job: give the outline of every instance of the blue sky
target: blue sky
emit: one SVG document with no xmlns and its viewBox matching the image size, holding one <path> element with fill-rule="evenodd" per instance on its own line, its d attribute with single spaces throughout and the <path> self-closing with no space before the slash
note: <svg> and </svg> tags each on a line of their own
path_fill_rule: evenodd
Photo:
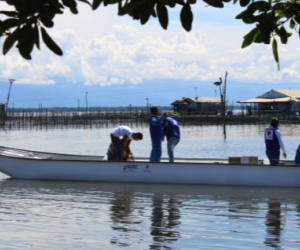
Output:
<svg viewBox="0 0 300 250">
<path fill-rule="evenodd" d="M 170 19 L 168 30 L 163 30 L 156 19 L 152 18 L 144 27 L 137 21 L 125 16 L 121 17 L 117 16 L 117 6 L 101 7 L 95 11 L 81 3 L 79 7 L 79 15 L 73 15 L 66 9 L 65 14 L 54 18 L 55 27 L 47 30 L 63 50 L 65 54 L 61 57 L 55 55 L 42 45 L 40 51 L 34 49 L 32 61 L 23 60 L 14 47 L 6 56 L 0 56 L 0 102 L 6 102 L 9 85 L 8 79 L 12 78 L 16 80 L 12 87 L 10 103 L 17 107 L 37 107 L 41 104 L 45 107 L 62 106 L 77 107 L 79 100 L 80 106 L 85 106 L 85 96 L 88 91 L 88 106 L 112 106 L 145 105 L 148 97 L 152 105 L 168 105 L 175 100 L 184 97 L 204 97 L 219 96 L 218 89 L 212 84 L 224 75 L 226 70 L 229 74 L 227 82 L 227 95 L 229 102 L 252 98 L 272 89 L 298 89 L 300 58 L 299 38 L 295 33 L 287 45 L 279 45 L 281 64 L 281 70 L 277 71 L 277 66 L 273 59 L 270 45 L 255 44 L 245 49 L 240 48 L 245 34 L 253 28 L 234 18 L 242 9 L 237 5 L 227 4 L 223 10 L 206 6 L 203 1 L 193 5 L 194 19 L 192 31 L 188 32 L 183 30 L 179 21 L 180 8 L 169 9 Z M 0 2 L 0 9 L 8 9 L 7 4 Z M 3 38 L 0 42 L 2 48 Z"/>
</svg>

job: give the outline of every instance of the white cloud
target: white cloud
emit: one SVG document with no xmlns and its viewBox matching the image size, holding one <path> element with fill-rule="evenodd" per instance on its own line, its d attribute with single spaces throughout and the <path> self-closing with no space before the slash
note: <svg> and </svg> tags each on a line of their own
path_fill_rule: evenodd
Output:
<svg viewBox="0 0 300 250">
<path fill-rule="evenodd" d="M 278 72 L 272 53 L 271 46 L 254 44 L 245 49 L 239 49 L 243 34 L 248 33 L 248 27 L 232 26 L 226 27 L 226 23 L 221 27 L 213 23 L 206 24 L 195 21 L 193 31 L 188 32 L 172 29 L 165 31 L 153 29 L 153 23 L 158 21 L 150 22 L 149 26 L 143 26 L 131 20 L 132 25 L 128 25 L 128 18 L 122 17 L 125 22 L 119 23 L 119 17 L 110 18 L 112 11 L 108 8 L 102 8 L 100 12 L 92 12 L 86 7 L 82 9 L 80 18 L 66 13 L 58 21 L 65 20 L 63 24 L 58 25 L 58 29 L 50 29 L 49 33 L 62 48 L 64 52 L 64 57 L 57 57 L 42 44 L 41 51 L 34 51 L 32 62 L 21 59 L 16 49 L 12 49 L 6 56 L 0 57 L 0 77 L 22 79 L 22 83 L 43 84 L 54 84 L 56 77 L 63 78 L 72 83 L 83 84 L 87 86 L 94 85 L 104 86 L 116 84 L 123 84 L 127 81 L 133 84 L 140 84 L 147 80 L 161 79 L 204 80 L 215 80 L 219 75 L 223 75 L 225 71 L 229 71 L 231 79 L 246 82 L 283 82 L 287 80 L 291 82 L 298 82 L 300 77 L 297 71 L 300 66 L 298 59 L 300 55 L 300 49 L 294 46 L 278 46 L 283 70 Z M 106 17 L 111 23 L 100 24 Z M 85 15 L 89 15 L 89 20 Z M 87 22 L 84 26 L 82 22 Z"/>
</svg>

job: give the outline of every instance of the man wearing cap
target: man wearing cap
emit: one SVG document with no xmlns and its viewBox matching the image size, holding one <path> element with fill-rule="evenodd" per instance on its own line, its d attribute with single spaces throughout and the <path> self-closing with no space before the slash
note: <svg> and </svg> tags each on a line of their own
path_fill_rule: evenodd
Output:
<svg viewBox="0 0 300 250">
<path fill-rule="evenodd" d="M 138 141 L 143 139 L 143 134 L 139 132 L 134 132 L 127 126 L 119 126 L 115 128 L 115 129 L 111 131 L 111 142 L 113 146 L 114 150 L 113 151 L 113 160 L 123 161 L 122 160 L 122 148 L 126 151 L 127 155 L 131 153 L 129 146 L 132 140 Z M 121 145 L 120 135 L 121 137 L 122 135 L 123 139 L 122 141 L 123 145 Z"/>
<path fill-rule="evenodd" d="M 164 122 L 164 132 L 167 138 L 167 149 L 169 158 L 169 162 L 174 162 L 174 150 L 175 146 L 179 143 L 180 139 L 180 130 L 179 123 L 174 119 L 169 116 L 169 113 L 164 113 L 163 115 L 165 119 Z"/>
</svg>

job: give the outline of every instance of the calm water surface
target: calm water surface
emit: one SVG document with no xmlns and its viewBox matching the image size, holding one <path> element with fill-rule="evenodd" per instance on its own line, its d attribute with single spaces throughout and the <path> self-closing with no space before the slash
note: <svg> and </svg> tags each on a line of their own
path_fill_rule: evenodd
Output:
<svg viewBox="0 0 300 250">
<path fill-rule="evenodd" d="M 300 249 L 300 188 L 233 187 L 211 186 L 102 183 L 92 182 L 29 181 L 10 179 L 0 173 L 0 249 L 208 249 Z M 222 127 L 211 126 L 207 127 L 182 127 L 182 139 L 176 150 L 176 156 L 185 157 L 222 157 L 246 155 L 256 155 L 264 159 L 263 126 L 231 126 L 227 128 L 227 139 L 223 140 Z M 26 149 L 64 153 L 89 154 L 104 155 L 108 146 L 110 128 L 98 129 L 82 129 L 16 130 L 0 131 L 1 145 Z M 293 159 L 300 137 L 299 126 L 280 126 L 289 159 Z M 132 143 L 132 151 L 138 156 L 148 156 L 150 152 L 150 140 L 147 128 L 138 127 L 137 129 L 145 134 L 145 140 Z M 167 156 L 165 149 L 163 156 Z"/>
</svg>

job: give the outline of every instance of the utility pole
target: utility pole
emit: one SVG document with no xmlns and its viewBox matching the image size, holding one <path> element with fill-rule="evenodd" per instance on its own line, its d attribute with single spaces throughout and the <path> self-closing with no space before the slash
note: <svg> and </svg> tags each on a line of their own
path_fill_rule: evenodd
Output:
<svg viewBox="0 0 300 250">
<path fill-rule="evenodd" d="M 197 100 L 198 99 L 197 94 L 197 87 L 194 87 L 195 91 L 195 96 L 196 94 L 195 99 Z"/>
<path fill-rule="evenodd" d="M 80 104 L 80 100 L 78 98 L 78 113 L 79 115 Z"/>
<path fill-rule="evenodd" d="M 224 102 L 224 110 L 226 113 L 226 85 L 227 77 L 229 73 L 226 71 L 225 74 L 225 79 L 223 88 Z"/>
<path fill-rule="evenodd" d="M 5 120 L 7 115 L 8 109 L 9 100 L 11 89 L 12 83 L 16 80 L 14 79 L 8 79 L 10 83 L 9 90 L 7 98 L 7 100 L 5 112 L 3 116 L 3 124 L 5 124 Z"/>
<path fill-rule="evenodd" d="M 149 98 L 146 98 L 147 102 L 147 115 L 148 113 L 148 108 L 149 102 Z"/>
<path fill-rule="evenodd" d="M 195 98 L 196 102 L 196 111 L 195 109 L 196 112 L 200 110 L 198 110 L 199 106 L 198 108 L 198 102 L 197 91 L 197 87 L 194 87 L 195 91 L 195 96 L 196 94 Z"/>
<path fill-rule="evenodd" d="M 86 92 L 85 101 L 86 99 L 86 114 L 87 112 L 88 103 L 87 96 L 88 92 Z"/>
<path fill-rule="evenodd" d="M 16 80 L 14 79 L 8 79 L 10 83 L 9 92 L 8 93 L 6 106 L 6 110 L 8 110 L 9 99 L 11 90 L 12 83 Z"/>
<path fill-rule="evenodd" d="M 226 109 L 226 82 L 228 74 L 228 72 L 225 72 L 225 79 L 223 87 L 223 92 L 221 89 L 222 79 L 220 76 L 220 82 L 215 82 L 214 85 L 219 86 L 220 91 L 221 103 L 222 115 L 223 125 L 223 129 L 224 139 L 226 139 L 226 121 L 225 117 Z"/>
</svg>

